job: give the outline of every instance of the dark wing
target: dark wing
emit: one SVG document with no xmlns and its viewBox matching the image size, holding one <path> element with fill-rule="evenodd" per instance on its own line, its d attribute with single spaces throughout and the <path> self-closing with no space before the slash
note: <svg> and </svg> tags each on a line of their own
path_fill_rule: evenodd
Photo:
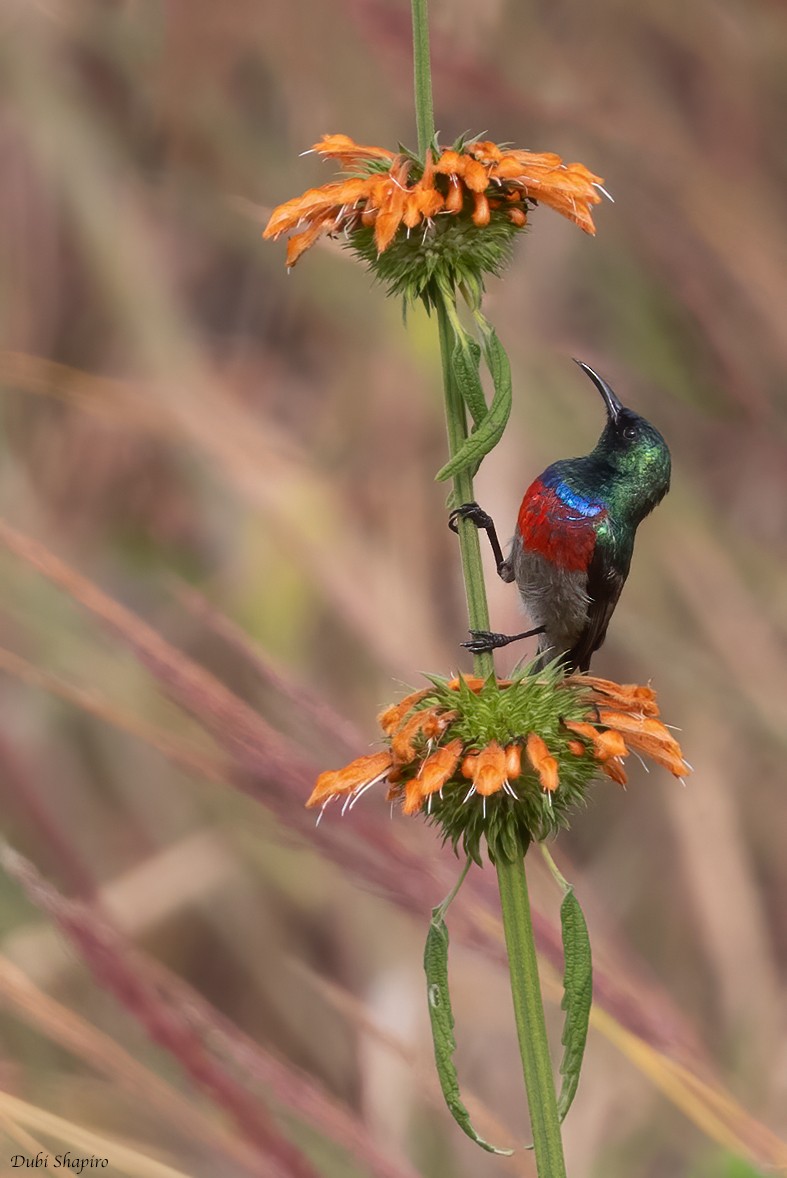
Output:
<svg viewBox="0 0 787 1178">
<path fill-rule="evenodd" d="M 622 568 L 610 559 L 608 552 L 602 544 L 597 544 L 588 568 L 587 592 L 590 599 L 586 625 L 579 640 L 568 654 L 568 661 L 572 667 L 581 671 L 587 671 L 593 654 L 604 641 L 609 623 L 619 598 L 628 573 L 628 568 Z"/>
</svg>

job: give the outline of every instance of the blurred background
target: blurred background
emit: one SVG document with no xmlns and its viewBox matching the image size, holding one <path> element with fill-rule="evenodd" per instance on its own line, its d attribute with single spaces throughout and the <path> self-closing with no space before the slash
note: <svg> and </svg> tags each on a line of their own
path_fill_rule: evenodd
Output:
<svg viewBox="0 0 787 1178">
<path fill-rule="evenodd" d="M 450 888 L 459 866 L 423 823 L 404 819 L 373 792 L 343 820 L 330 810 L 318 829 L 301 807 L 317 772 L 369 750 L 379 709 L 430 673 L 470 667 L 458 646 L 467 625 L 455 542 L 445 525 L 445 489 L 432 480 L 445 455 L 435 324 L 418 310 L 406 319 L 336 243 L 322 243 L 288 277 L 283 246 L 259 239 L 271 206 L 333 176 L 307 149 L 322 133 L 343 131 L 362 143 L 414 145 L 408 7 L 403 0 L 261 3 L 238 0 L 4 0 L 0 8 L 0 361 L 1 409 L 0 792 L 5 840 L 0 881 L 0 1168 L 37 1150 L 109 1157 L 109 1173 L 483 1178 L 536 1173 L 529 1152 L 505 1160 L 480 1153 L 447 1117 L 435 1084 L 420 959 L 430 910 Z M 603 177 L 616 202 L 598 208 L 596 240 L 539 208 L 504 280 L 491 284 L 486 309 L 513 359 L 516 407 L 504 441 L 480 470 L 476 496 L 509 535 L 524 487 L 552 459 L 588 451 L 602 426 L 602 404 L 569 357 L 587 360 L 670 440 L 674 469 L 672 494 L 640 530 L 632 573 L 595 672 L 654 685 L 696 771 L 684 789 L 664 772 L 633 769 L 626 794 L 604 782 L 553 851 L 583 901 L 595 952 L 597 998 L 582 1084 L 564 1130 L 571 1178 L 748 1178 L 787 1167 L 787 927 L 785 833 L 787 434 L 787 218 L 787 8 L 770 0 L 506 3 L 433 0 L 435 119 L 445 141 L 466 130 L 581 161 Z M 474 873 L 451 911 L 451 974 L 463 1092 L 480 1132 L 501 1146 L 529 1140 L 490 868 Z M 535 860 L 531 877 L 556 1058 L 560 1049 L 558 894 Z M 494 578 L 489 562 L 493 626 L 522 628 L 515 590 Z M 500 652 L 501 674 L 518 655 Z"/>
</svg>

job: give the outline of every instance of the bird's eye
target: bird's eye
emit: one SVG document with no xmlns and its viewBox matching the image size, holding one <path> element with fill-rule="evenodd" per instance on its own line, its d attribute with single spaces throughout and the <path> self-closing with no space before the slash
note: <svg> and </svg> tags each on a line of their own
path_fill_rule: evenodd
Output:
<svg viewBox="0 0 787 1178">
<path fill-rule="evenodd" d="M 638 431 L 635 426 L 627 426 L 623 431 L 623 437 L 628 440 L 632 440 L 636 439 Z"/>
</svg>

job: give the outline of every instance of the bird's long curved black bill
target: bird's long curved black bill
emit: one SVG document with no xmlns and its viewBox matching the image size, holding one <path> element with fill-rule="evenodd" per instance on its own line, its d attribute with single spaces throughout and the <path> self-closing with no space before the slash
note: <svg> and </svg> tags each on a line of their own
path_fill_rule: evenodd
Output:
<svg viewBox="0 0 787 1178">
<path fill-rule="evenodd" d="M 599 391 L 605 402 L 610 419 L 614 422 L 624 407 L 607 382 L 588 365 L 580 360 L 574 358 L 579 367 L 584 371 Z"/>
</svg>

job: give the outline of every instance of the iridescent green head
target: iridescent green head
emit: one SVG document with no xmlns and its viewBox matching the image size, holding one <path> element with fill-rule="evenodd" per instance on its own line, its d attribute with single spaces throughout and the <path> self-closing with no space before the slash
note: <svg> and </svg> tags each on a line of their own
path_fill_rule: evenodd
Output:
<svg viewBox="0 0 787 1178">
<path fill-rule="evenodd" d="M 639 522 L 663 499 L 670 486 L 671 462 L 670 451 L 661 433 L 645 419 L 622 404 L 607 382 L 586 364 L 577 360 L 578 364 L 592 381 L 605 401 L 608 420 L 596 446 L 590 457 L 607 476 L 610 482 L 609 494 L 621 502 L 635 522 Z"/>
</svg>

